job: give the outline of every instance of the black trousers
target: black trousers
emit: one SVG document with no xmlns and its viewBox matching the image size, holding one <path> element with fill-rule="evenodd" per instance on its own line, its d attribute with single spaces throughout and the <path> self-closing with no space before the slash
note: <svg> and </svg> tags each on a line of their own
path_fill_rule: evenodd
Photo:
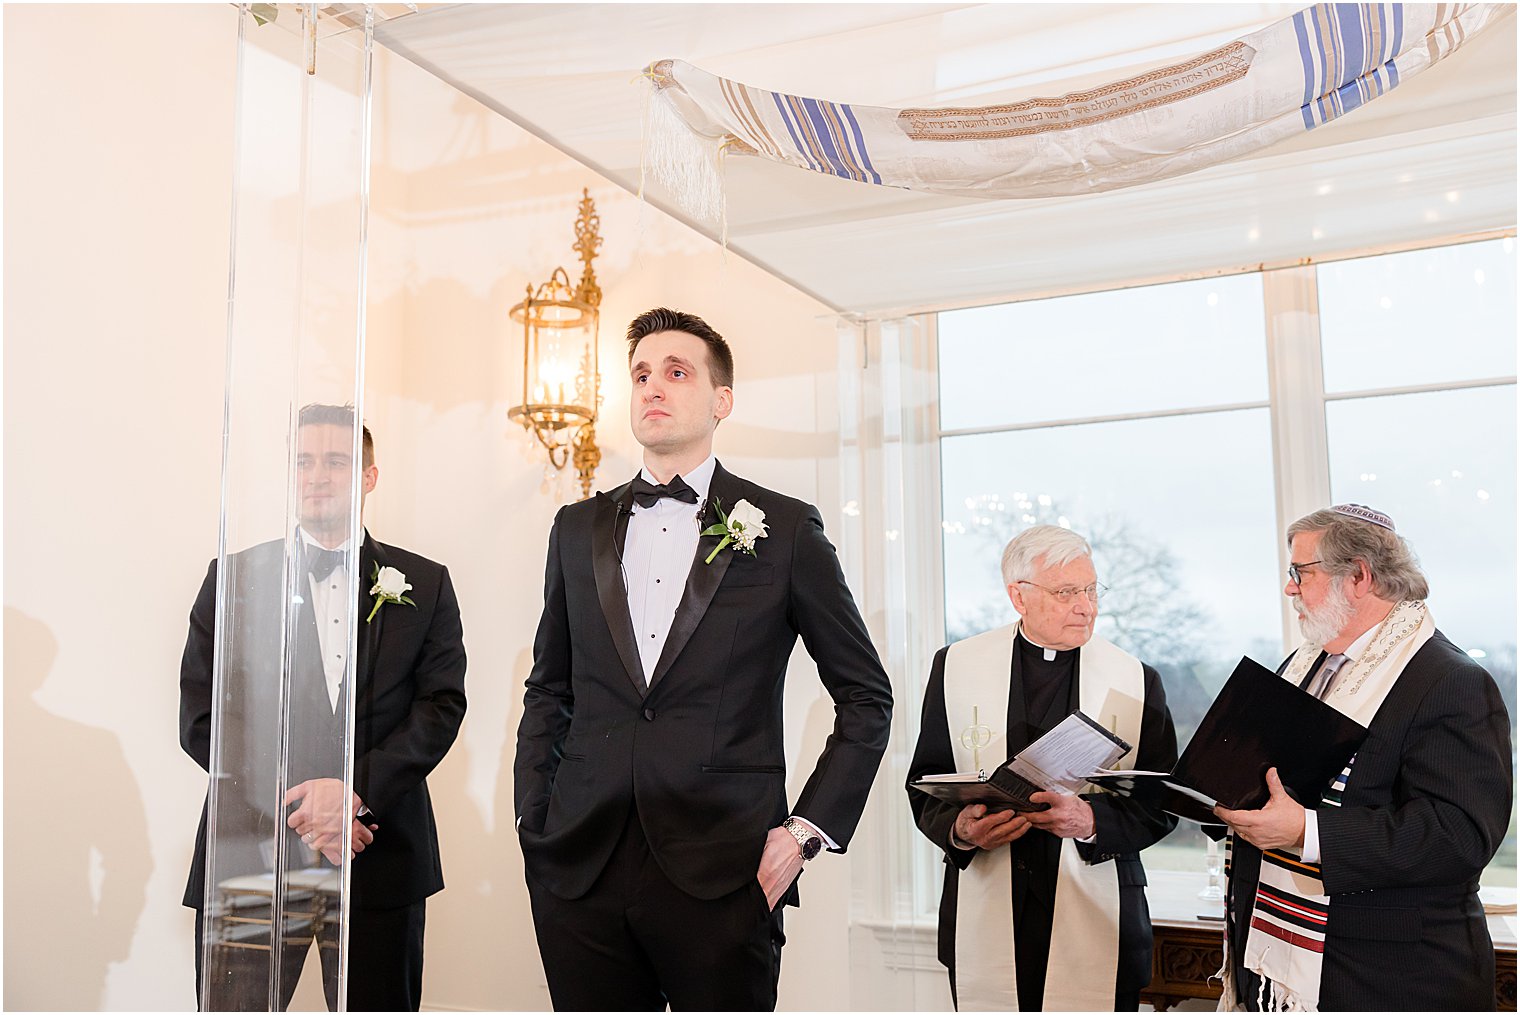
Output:
<svg viewBox="0 0 1520 1015">
<path fill-rule="evenodd" d="M 348 1011 L 419 1011 L 421 998 L 426 900 L 391 909 L 354 909 L 349 916 Z M 268 1011 L 268 950 L 220 948 L 217 953 L 215 975 L 226 980 L 219 993 L 218 1007 L 228 1011 Z M 324 991 L 329 1011 L 337 1011 L 337 946 L 326 928 L 313 935 L 289 936 L 281 963 L 279 1010 L 286 1011 L 300 978 L 306 958 L 315 937 L 322 966 Z M 201 942 L 205 932 L 203 910 L 195 909 L 195 947 L 196 993 L 199 1002 L 203 977 Z"/>
<path fill-rule="evenodd" d="M 783 939 L 781 905 L 772 913 L 756 878 L 742 888 L 716 900 L 696 899 L 670 882 L 651 853 L 633 808 L 607 866 L 586 896 L 564 901 L 528 877 L 536 933 L 554 1008 L 561 1011 L 653 1011 L 670 1010 L 774 1011 Z"/>
</svg>

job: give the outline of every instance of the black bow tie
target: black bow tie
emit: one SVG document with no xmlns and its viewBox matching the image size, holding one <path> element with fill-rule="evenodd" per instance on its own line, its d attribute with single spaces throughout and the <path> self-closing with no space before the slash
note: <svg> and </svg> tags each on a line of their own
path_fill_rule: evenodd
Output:
<svg viewBox="0 0 1520 1015">
<path fill-rule="evenodd" d="M 345 555 L 342 550 L 330 550 L 307 544 L 305 548 L 306 570 L 319 581 L 326 580 L 336 568 L 343 564 Z"/>
<path fill-rule="evenodd" d="M 669 498 L 690 504 L 698 503 L 699 496 L 679 475 L 666 484 L 654 485 L 649 483 L 640 475 L 632 481 L 631 490 L 633 498 L 641 507 L 648 508 L 653 507 L 661 498 Z"/>
</svg>

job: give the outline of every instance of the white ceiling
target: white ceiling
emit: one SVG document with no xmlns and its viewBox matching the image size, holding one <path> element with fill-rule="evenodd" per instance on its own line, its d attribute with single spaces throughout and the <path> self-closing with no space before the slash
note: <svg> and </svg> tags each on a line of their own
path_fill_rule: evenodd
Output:
<svg viewBox="0 0 1520 1015">
<path fill-rule="evenodd" d="M 1160 183 L 1080 197 L 1016 200 L 948 198 L 856 183 L 751 158 L 729 157 L 726 168 L 728 248 L 842 311 L 882 315 L 1212 272 L 1513 227 L 1516 220 L 1516 38 L 1513 12 L 1459 52 L 1359 111 L 1237 161 Z M 1089 87 L 1208 49 L 1291 15 L 1298 4 L 487 4 L 438 7 L 380 25 L 381 42 L 631 191 L 639 190 L 643 89 L 639 69 L 660 58 L 680 58 L 716 74 L 774 90 L 884 107 L 986 104 Z M 717 239 L 716 227 L 690 220 L 652 179 L 645 198 Z"/>
</svg>

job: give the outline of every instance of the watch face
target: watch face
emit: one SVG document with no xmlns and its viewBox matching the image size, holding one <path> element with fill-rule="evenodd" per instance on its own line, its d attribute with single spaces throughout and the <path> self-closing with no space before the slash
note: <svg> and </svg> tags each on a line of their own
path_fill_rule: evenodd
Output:
<svg viewBox="0 0 1520 1015">
<path fill-rule="evenodd" d="M 816 836 L 810 836 L 801 846 L 801 852 L 802 858 L 806 861 L 815 858 L 821 850 L 822 846 L 822 842 L 820 838 Z"/>
</svg>

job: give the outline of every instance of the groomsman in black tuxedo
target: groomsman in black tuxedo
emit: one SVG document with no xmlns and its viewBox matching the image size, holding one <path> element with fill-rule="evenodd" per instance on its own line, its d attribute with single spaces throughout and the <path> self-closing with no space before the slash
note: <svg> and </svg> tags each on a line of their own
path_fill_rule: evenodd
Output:
<svg viewBox="0 0 1520 1015">
<path fill-rule="evenodd" d="M 313 404 L 300 411 L 297 456 L 300 552 L 297 585 L 299 607 L 289 709 L 288 792 L 279 808 L 271 752 L 280 706 L 284 540 L 270 541 L 228 558 L 232 624 L 223 641 L 229 674 L 224 694 L 216 878 L 269 871 L 275 848 L 284 849 L 288 870 L 339 864 L 344 825 L 352 828 L 348 1010 L 419 1010 L 426 898 L 443 888 L 436 829 L 425 778 L 452 745 L 465 712 L 465 655 L 457 600 L 445 566 L 365 535 L 355 563 L 360 567 L 352 794 L 343 793 L 343 737 L 349 692 L 343 658 L 350 650 L 347 600 L 354 412 L 350 407 Z M 217 566 L 214 559 L 192 610 L 180 681 L 180 738 L 183 749 L 210 772 Z M 223 949 L 213 970 L 213 1003 L 243 1010 L 268 1010 L 265 959 L 237 968 L 248 950 Z M 328 1006 L 337 1009 L 335 923 L 298 931 L 299 921 L 288 923 L 279 1007 L 288 1005 L 314 934 L 323 965 Z M 183 904 L 196 910 L 196 986 L 200 992 L 208 818 L 204 809 Z M 361 505 L 378 480 L 372 437 L 364 427 Z"/>
<path fill-rule="evenodd" d="M 814 507 L 733 476 L 712 455 L 714 429 L 733 409 L 733 358 L 725 340 L 697 316 L 662 308 L 641 314 L 628 328 L 632 429 L 644 452 L 644 469 L 628 484 L 560 510 L 550 534 L 544 603 L 518 736 L 514 797 L 538 941 L 554 1006 L 564 1010 L 772 1010 L 775 1004 L 782 936 L 780 903 L 797 904 L 796 877 L 821 848 L 842 852 L 855 830 L 889 733 L 891 690 Z M 800 634 L 835 705 L 835 726 L 797 801 L 787 807 L 782 707 L 786 663 Z"/>
</svg>

